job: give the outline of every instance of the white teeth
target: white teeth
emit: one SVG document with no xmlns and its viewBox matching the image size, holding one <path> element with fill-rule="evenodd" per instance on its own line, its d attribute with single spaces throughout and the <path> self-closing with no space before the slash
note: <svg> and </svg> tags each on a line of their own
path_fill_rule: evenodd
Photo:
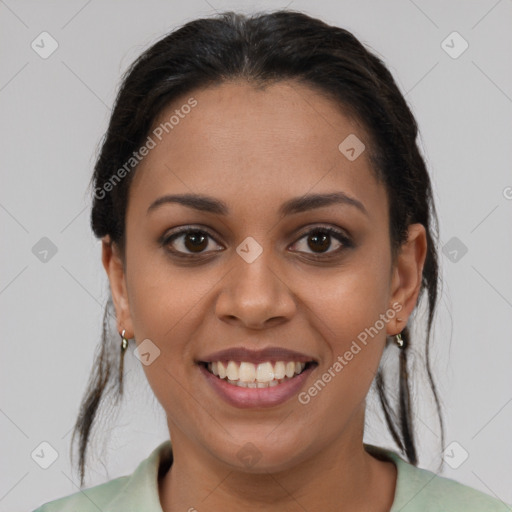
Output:
<svg viewBox="0 0 512 512">
<path fill-rule="evenodd" d="M 256 388 L 265 388 L 271 386 L 275 386 L 294 377 L 299 374 L 304 370 L 306 363 L 302 363 L 290 361 L 289 362 L 279 361 L 275 363 L 267 362 L 261 363 L 257 365 L 249 362 L 244 362 L 238 363 L 230 360 L 227 364 L 220 361 L 212 362 L 207 365 L 209 371 L 221 379 L 226 379 L 228 383 L 241 387 Z"/>
<path fill-rule="evenodd" d="M 239 370 L 239 380 L 248 383 L 254 382 L 256 379 L 256 372 L 255 365 L 247 362 L 241 362 Z M 258 375 L 258 380 L 262 380 L 259 377 Z"/>
<path fill-rule="evenodd" d="M 229 361 L 226 369 L 226 373 L 228 380 L 230 380 L 235 381 L 239 379 L 239 371 L 237 363 L 233 361 Z"/>
<path fill-rule="evenodd" d="M 274 368 L 274 378 L 277 379 L 281 379 L 285 377 L 285 363 L 281 361 L 275 363 Z"/>
<path fill-rule="evenodd" d="M 256 372 L 256 380 L 260 383 L 271 382 L 274 378 L 274 370 L 272 365 L 269 361 L 258 365 Z M 241 375 L 239 379 L 244 380 Z M 253 366 L 255 365 L 250 365 Z"/>
</svg>

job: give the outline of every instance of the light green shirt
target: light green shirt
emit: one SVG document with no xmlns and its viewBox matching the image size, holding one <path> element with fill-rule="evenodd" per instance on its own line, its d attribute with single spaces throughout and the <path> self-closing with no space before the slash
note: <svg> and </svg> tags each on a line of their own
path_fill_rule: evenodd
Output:
<svg viewBox="0 0 512 512">
<path fill-rule="evenodd" d="M 394 462 L 397 468 L 397 479 L 394 500 L 389 512 L 512 512 L 512 507 L 497 499 L 453 480 L 439 476 L 432 472 L 415 466 L 402 459 L 396 452 L 377 446 L 365 444 L 365 449 L 371 454 Z M 123 476 L 45 504 L 33 512 L 107 512 L 162 512 L 159 496 L 158 485 L 159 475 L 167 471 L 172 460 L 171 442 L 168 440 L 161 443 L 146 459 L 142 461 L 131 475 Z"/>
</svg>

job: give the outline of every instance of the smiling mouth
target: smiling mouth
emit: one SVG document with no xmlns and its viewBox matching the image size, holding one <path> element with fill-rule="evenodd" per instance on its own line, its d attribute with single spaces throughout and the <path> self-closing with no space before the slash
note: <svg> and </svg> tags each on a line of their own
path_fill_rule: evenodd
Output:
<svg viewBox="0 0 512 512">
<path fill-rule="evenodd" d="M 231 360 L 227 361 L 199 362 L 210 373 L 232 385 L 245 388 L 263 388 L 272 387 L 291 380 L 298 376 L 306 370 L 317 365 L 314 361 L 305 362 L 283 361 L 271 362 L 269 361 L 258 364 L 244 361 L 239 362 Z"/>
</svg>

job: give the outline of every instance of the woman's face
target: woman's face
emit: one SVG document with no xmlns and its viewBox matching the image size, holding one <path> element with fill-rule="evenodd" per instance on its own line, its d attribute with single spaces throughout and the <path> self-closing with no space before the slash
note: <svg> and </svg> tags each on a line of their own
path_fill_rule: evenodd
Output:
<svg viewBox="0 0 512 512">
<path fill-rule="evenodd" d="M 240 81 L 190 93 L 165 110 L 152 128 L 150 150 L 139 165 L 131 185 L 126 218 L 125 266 L 104 244 L 104 264 L 109 274 L 119 327 L 137 340 L 146 377 L 166 413 L 175 451 L 182 445 L 207 458 L 249 471 L 282 470 L 338 444 L 349 450 L 362 436 L 365 400 L 385 346 L 386 337 L 401 331 L 416 302 L 425 254 L 425 236 L 423 226 L 411 225 L 409 239 L 394 267 L 391 263 L 388 205 L 385 187 L 374 179 L 367 152 L 369 141 L 360 127 L 339 112 L 334 103 L 299 83 L 281 82 L 260 90 Z M 186 205 L 168 196 L 202 196 Z M 338 200 L 315 200 L 313 196 L 338 194 Z M 223 367 L 231 381 L 242 379 L 242 386 L 221 379 Z M 282 381 L 284 371 L 296 376 Z M 173 235 L 186 226 L 190 233 Z M 341 235 L 321 232 L 330 227 Z"/>
</svg>

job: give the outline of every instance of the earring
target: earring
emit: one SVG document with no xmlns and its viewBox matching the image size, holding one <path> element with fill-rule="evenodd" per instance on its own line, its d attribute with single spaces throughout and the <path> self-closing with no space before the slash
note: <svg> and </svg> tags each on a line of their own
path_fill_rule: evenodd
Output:
<svg viewBox="0 0 512 512">
<path fill-rule="evenodd" d="M 124 361 L 124 357 L 126 350 L 128 346 L 128 340 L 125 336 L 126 330 L 123 329 L 122 333 L 120 335 L 122 340 L 121 342 L 121 346 L 119 366 L 119 375 L 118 379 L 119 385 L 119 391 L 121 395 L 123 392 L 123 383 Z"/>
<path fill-rule="evenodd" d="M 121 342 L 121 352 L 124 352 L 128 346 L 128 341 L 125 337 L 125 332 L 127 331 L 123 329 L 122 333 L 121 334 L 122 341 Z"/>
<path fill-rule="evenodd" d="M 401 336 L 401 333 L 397 333 L 399 334 L 395 335 L 395 341 L 398 347 L 401 348 L 403 347 L 404 343 L 404 342 Z M 397 322 L 401 322 L 404 320 L 401 318 L 397 317 Z"/>
</svg>

